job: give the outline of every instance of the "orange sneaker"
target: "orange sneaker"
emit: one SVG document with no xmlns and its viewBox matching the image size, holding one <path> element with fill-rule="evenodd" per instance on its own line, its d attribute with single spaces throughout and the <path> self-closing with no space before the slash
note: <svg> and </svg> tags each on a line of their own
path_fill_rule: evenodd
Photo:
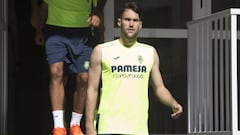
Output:
<svg viewBox="0 0 240 135">
<path fill-rule="evenodd" d="M 84 135 L 84 134 L 81 129 L 79 125 L 73 125 L 70 129 L 70 135 Z"/>
<path fill-rule="evenodd" d="M 67 133 L 65 128 L 54 128 L 53 131 L 53 135 L 66 135 Z"/>
</svg>

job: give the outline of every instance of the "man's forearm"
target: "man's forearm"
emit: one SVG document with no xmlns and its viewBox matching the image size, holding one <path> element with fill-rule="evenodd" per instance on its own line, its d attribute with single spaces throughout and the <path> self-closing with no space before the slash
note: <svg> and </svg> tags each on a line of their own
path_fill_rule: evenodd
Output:
<svg viewBox="0 0 240 135">
<path fill-rule="evenodd" d="M 40 15 L 39 20 L 39 30 L 42 30 L 44 27 L 46 23 L 48 14 L 48 5 L 44 2 L 40 5 L 39 12 L 39 17 Z"/>
<path fill-rule="evenodd" d="M 86 106 L 86 126 L 88 127 L 92 127 L 94 123 L 94 116 L 97 105 L 98 90 L 92 90 L 88 89 L 87 93 Z"/>
<path fill-rule="evenodd" d="M 101 14 L 103 11 L 105 4 L 106 4 L 106 0 L 98 0 L 97 3 L 96 7 L 93 7 L 93 9 L 92 14 L 97 15 Z"/>
</svg>

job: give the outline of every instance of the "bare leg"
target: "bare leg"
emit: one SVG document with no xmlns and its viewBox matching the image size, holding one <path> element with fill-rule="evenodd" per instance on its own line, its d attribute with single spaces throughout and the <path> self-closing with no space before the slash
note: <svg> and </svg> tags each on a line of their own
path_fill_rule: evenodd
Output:
<svg viewBox="0 0 240 135">
<path fill-rule="evenodd" d="M 87 72 L 85 73 L 78 73 L 76 76 L 76 86 L 73 99 L 73 107 L 72 118 L 70 124 L 70 131 L 73 132 L 74 132 L 74 126 L 78 125 L 78 130 L 76 131 L 80 132 L 81 135 L 82 133 L 82 132 L 79 126 L 80 125 L 84 110 L 85 106 L 86 92 L 87 86 L 88 74 Z M 73 126 L 73 130 L 72 128 Z"/>
<path fill-rule="evenodd" d="M 50 81 L 50 95 L 52 107 L 53 112 L 55 110 L 63 110 L 64 98 L 64 92 L 63 75 L 63 62 L 58 62 L 60 63 L 55 63 L 50 65 L 51 80 Z"/>
<path fill-rule="evenodd" d="M 76 76 L 76 87 L 74 95 L 73 104 L 73 111 L 79 113 L 79 114 L 83 114 L 85 106 L 86 92 L 87 87 L 88 73 L 86 72 L 84 73 L 78 73 Z"/>
</svg>

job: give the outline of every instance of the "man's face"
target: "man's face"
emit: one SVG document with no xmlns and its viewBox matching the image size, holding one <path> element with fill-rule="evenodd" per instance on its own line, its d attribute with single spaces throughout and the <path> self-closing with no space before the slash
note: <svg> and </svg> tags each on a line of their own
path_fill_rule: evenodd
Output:
<svg viewBox="0 0 240 135">
<path fill-rule="evenodd" d="M 142 22 L 140 20 L 139 15 L 132 10 L 130 9 L 126 9 L 123 13 L 122 17 L 118 19 L 118 24 L 121 29 L 121 36 L 123 36 L 125 38 L 136 38 L 137 35 L 142 26 Z"/>
</svg>

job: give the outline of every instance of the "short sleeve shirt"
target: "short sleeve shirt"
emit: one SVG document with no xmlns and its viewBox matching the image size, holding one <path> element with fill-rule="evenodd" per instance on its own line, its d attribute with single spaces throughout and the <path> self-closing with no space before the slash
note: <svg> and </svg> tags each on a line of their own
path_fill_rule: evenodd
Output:
<svg viewBox="0 0 240 135">
<path fill-rule="evenodd" d="M 48 15 L 47 24 L 55 26 L 65 27 L 74 28 L 88 27 L 88 23 L 87 21 L 90 14 L 92 0 L 44 0 L 48 5 Z"/>
</svg>

